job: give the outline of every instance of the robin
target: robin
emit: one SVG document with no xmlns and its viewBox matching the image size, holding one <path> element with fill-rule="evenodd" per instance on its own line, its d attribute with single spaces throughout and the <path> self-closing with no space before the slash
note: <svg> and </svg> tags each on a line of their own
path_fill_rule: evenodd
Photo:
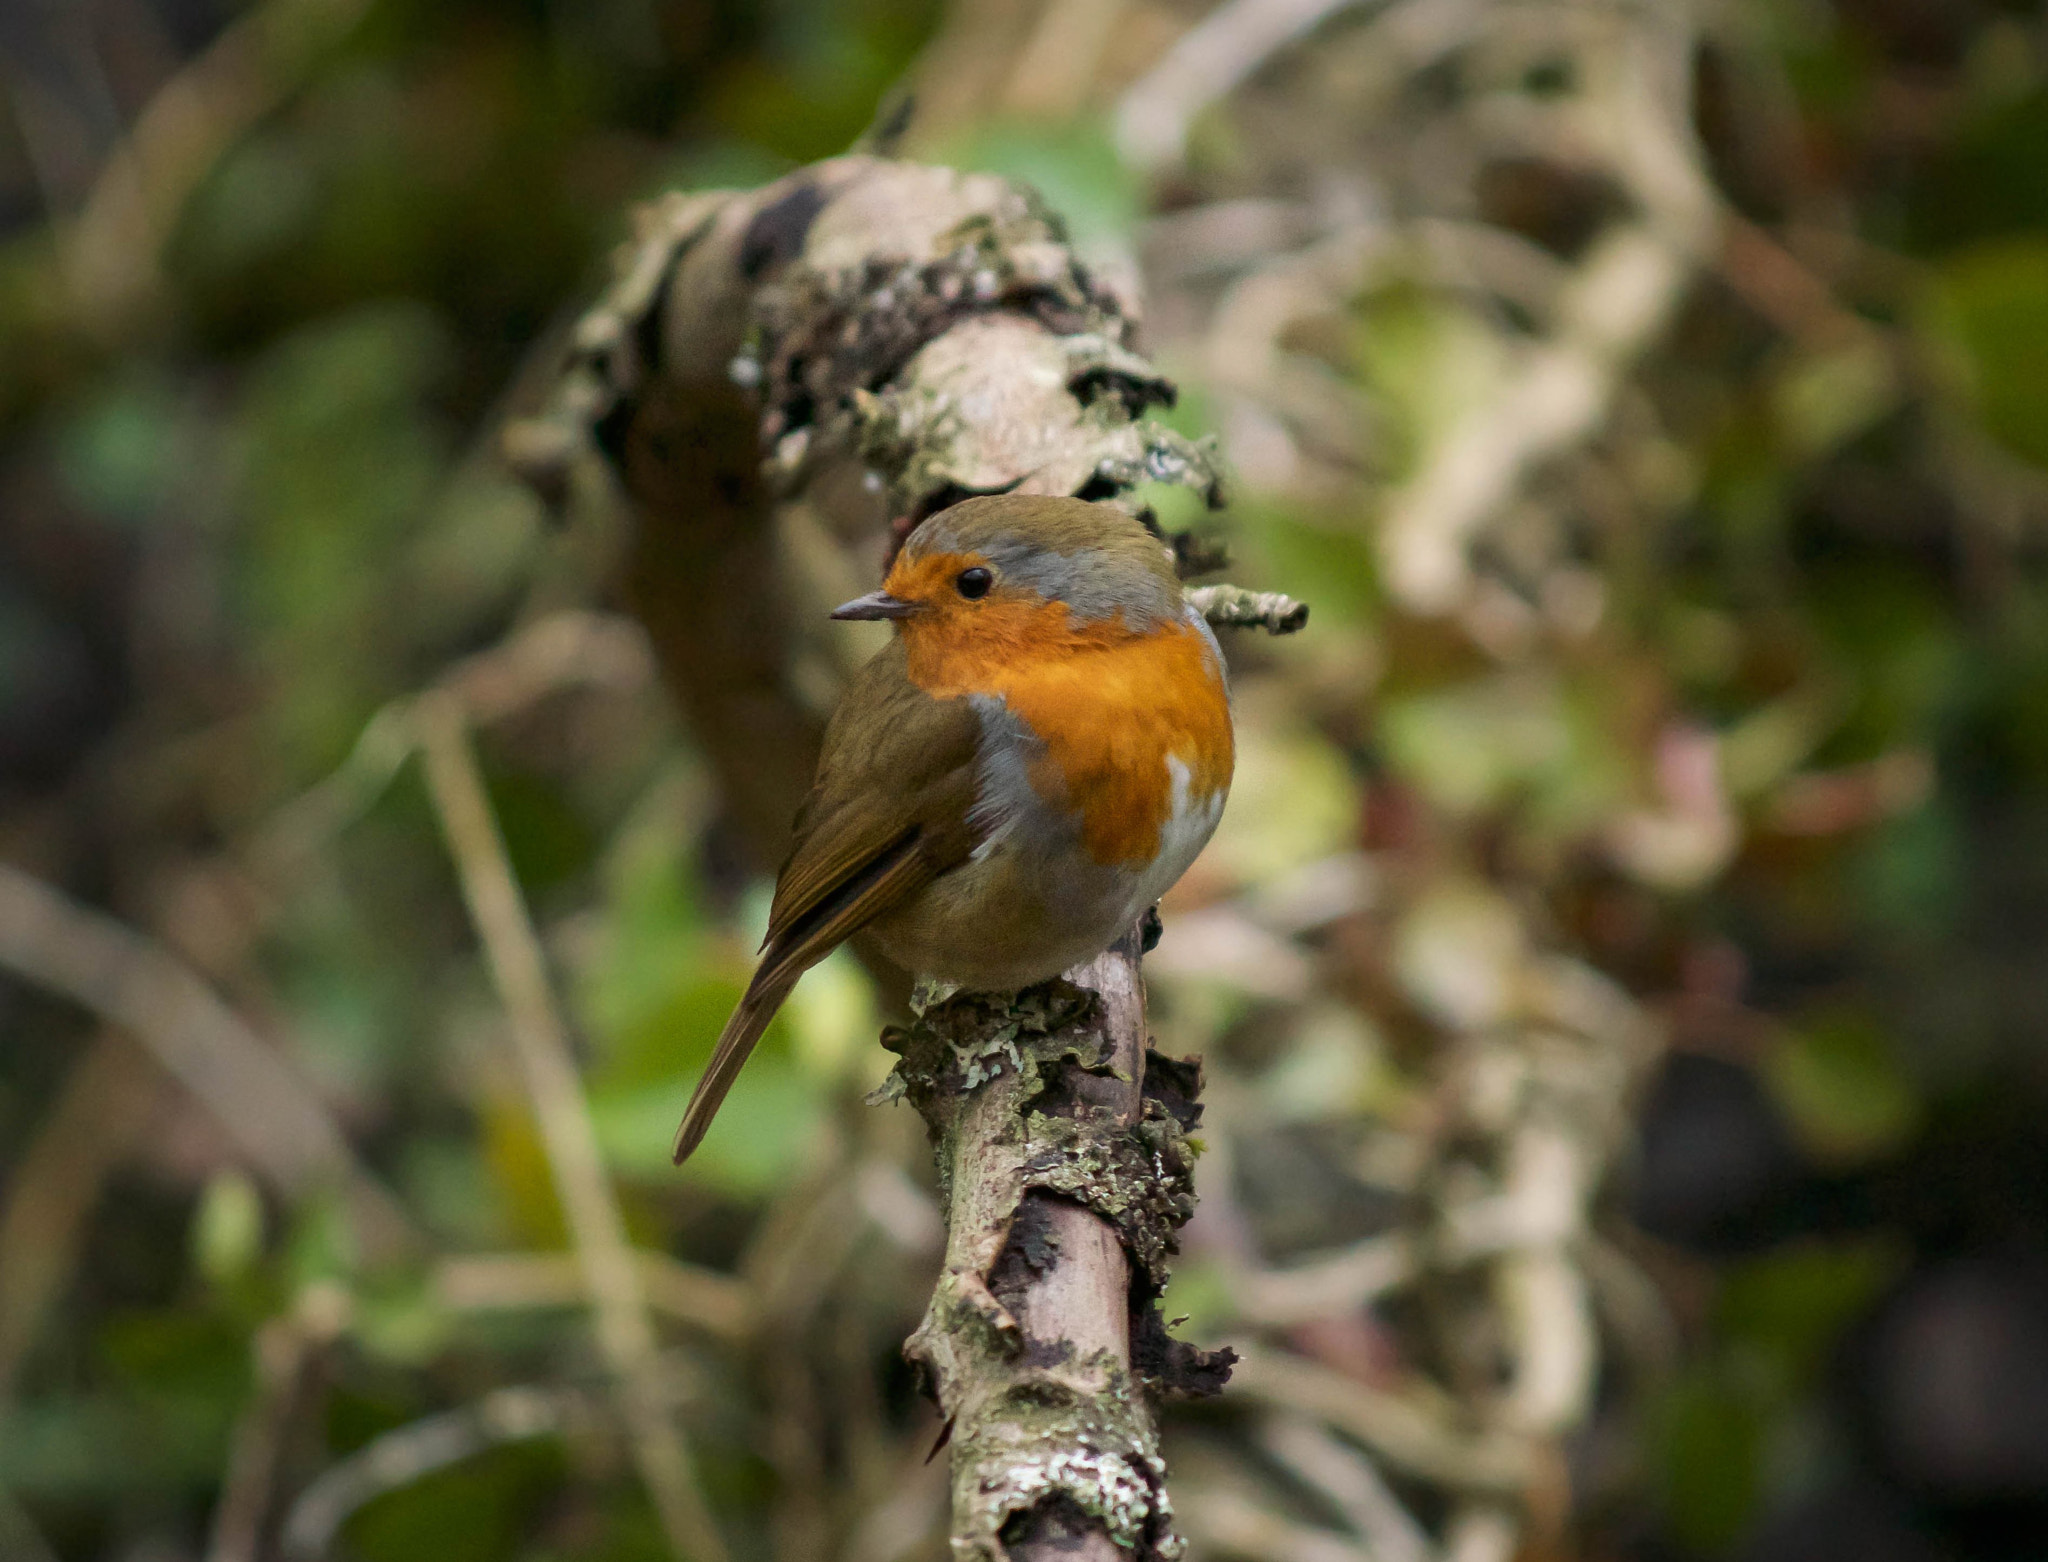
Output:
<svg viewBox="0 0 2048 1562">
<path fill-rule="evenodd" d="M 1065 497 L 1006 495 L 970 499 L 929 517 L 907 537 L 880 590 L 837 608 L 833 619 L 893 621 L 895 638 L 856 674 L 828 725 L 814 784 L 796 819 L 794 846 L 778 877 L 761 960 L 692 1097 L 674 1145 L 678 1164 L 696 1148 L 751 1049 L 802 973 L 858 930 L 907 971 L 975 991 L 1004 992 L 1038 983 L 1107 949 L 1180 877 L 1216 829 L 1232 775 L 1235 750 L 1223 655 L 1202 615 L 1185 603 L 1169 551 L 1137 521 L 1114 507 Z"/>
</svg>

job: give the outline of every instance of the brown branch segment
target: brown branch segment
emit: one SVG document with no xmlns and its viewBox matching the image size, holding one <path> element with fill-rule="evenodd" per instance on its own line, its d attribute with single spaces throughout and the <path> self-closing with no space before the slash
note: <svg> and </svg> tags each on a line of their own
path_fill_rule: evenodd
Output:
<svg viewBox="0 0 2048 1562">
<path fill-rule="evenodd" d="M 1010 1000 L 963 995 L 927 1012 L 896 1038 L 903 1054 L 889 1088 L 908 1097 L 925 1118 L 937 1152 L 950 1229 L 944 1268 L 925 1319 L 906 1347 L 938 1400 L 953 1444 L 954 1555 L 975 1562 L 1023 1562 L 1040 1556 L 1169 1559 L 1180 1555 L 1145 1392 L 1198 1393 L 1218 1390 L 1233 1358 L 1169 1345 L 1156 1306 L 1179 1225 L 1193 1212 L 1192 1157 L 1183 1132 L 1194 1120 L 1195 1066 L 1146 1061 L 1144 1003 L 1135 933 L 1095 961 Z"/>
</svg>

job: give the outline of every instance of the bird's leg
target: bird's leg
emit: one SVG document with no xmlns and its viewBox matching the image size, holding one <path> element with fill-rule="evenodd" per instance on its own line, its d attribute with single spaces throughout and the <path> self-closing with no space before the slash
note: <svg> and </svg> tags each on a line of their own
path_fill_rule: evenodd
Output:
<svg viewBox="0 0 2048 1562">
<path fill-rule="evenodd" d="M 1157 903 L 1146 910 L 1140 921 L 1140 933 L 1142 953 L 1150 953 L 1155 949 L 1163 932 L 1163 926 Z"/>
</svg>

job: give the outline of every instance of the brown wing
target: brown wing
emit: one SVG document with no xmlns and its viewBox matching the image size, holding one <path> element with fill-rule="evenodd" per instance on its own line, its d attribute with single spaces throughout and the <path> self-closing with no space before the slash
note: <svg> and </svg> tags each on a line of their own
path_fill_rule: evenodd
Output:
<svg viewBox="0 0 2048 1562">
<path fill-rule="evenodd" d="M 757 1040 L 802 973 L 866 923 L 970 856 L 980 836 L 969 817 L 974 801 L 980 722 L 966 701 L 933 699 L 909 681 L 898 642 L 861 669 L 828 726 L 815 784 L 798 817 L 795 844 L 778 880 L 760 966 L 723 1032 L 687 1109 L 673 1151 L 678 1165 L 694 1150 Z"/>
</svg>

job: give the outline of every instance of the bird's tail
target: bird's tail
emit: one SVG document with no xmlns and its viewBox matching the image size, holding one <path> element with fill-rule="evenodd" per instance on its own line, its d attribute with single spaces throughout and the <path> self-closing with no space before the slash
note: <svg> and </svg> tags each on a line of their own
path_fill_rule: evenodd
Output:
<svg viewBox="0 0 2048 1562">
<path fill-rule="evenodd" d="M 708 1066 L 695 1089 L 674 1141 L 673 1161 L 680 1166 L 699 1145 L 744 1063 L 795 983 L 791 978 L 751 984 L 721 1033 Z"/>
</svg>

